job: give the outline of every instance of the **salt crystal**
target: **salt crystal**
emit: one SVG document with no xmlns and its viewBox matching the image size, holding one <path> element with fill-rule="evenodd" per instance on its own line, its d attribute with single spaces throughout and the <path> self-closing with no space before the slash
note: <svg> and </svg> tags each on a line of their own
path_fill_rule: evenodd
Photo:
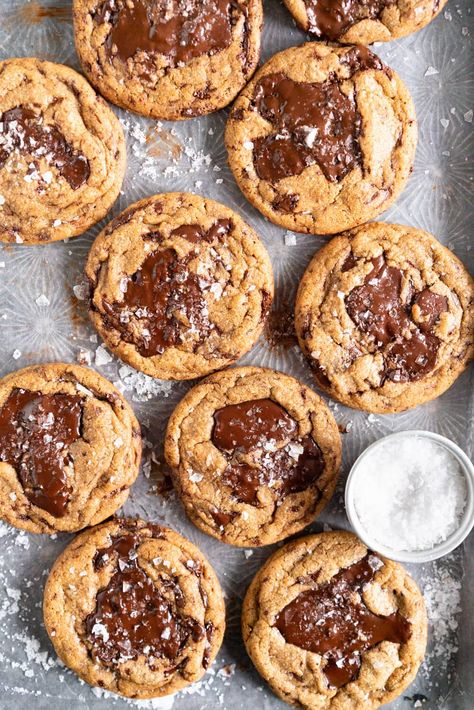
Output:
<svg viewBox="0 0 474 710">
<path fill-rule="evenodd" d="M 252 141 L 244 141 L 243 146 L 245 149 L 249 150 L 253 149 L 254 145 Z"/>
<path fill-rule="evenodd" d="M 76 357 L 76 359 L 79 364 L 86 365 L 91 365 L 92 358 L 91 356 L 91 352 L 87 350 L 81 348 L 78 353 Z"/>
<path fill-rule="evenodd" d="M 50 302 L 46 295 L 42 294 L 35 301 L 38 306 L 42 307 L 46 307 L 50 305 Z"/>
<path fill-rule="evenodd" d="M 192 472 L 189 476 L 189 480 L 194 483 L 198 483 L 202 481 L 203 479 L 203 475 L 196 472 Z"/>
<path fill-rule="evenodd" d="M 471 109 L 464 113 L 463 116 L 465 121 L 469 123 L 472 123 L 473 119 L 473 110 Z"/>
<path fill-rule="evenodd" d="M 87 284 L 85 283 L 81 283 L 83 284 L 77 284 L 73 286 L 73 292 L 75 296 L 78 300 L 86 300 L 87 297 L 89 292 L 89 288 Z"/>
<path fill-rule="evenodd" d="M 286 232 L 284 236 L 284 242 L 286 246 L 292 246 L 296 245 L 296 235 L 290 232 Z"/>
<path fill-rule="evenodd" d="M 432 66 L 428 66 L 427 70 L 425 72 L 424 76 L 430 76 L 435 75 L 439 73 L 437 69 Z"/>
<path fill-rule="evenodd" d="M 13 359 L 15 359 L 15 360 L 20 358 L 22 354 L 20 350 L 17 349 L 16 348 L 12 354 Z"/>
<path fill-rule="evenodd" d="M 0 206 L 4 204 L 5 203 L 5 199 L 1 194 L 0 196 Z"/>
<path fill-rule="evenodd" d="M 91 631 L 94 636 L 98 636 L 102 638 L 105 643 L 109 640 L 109 633 L 105 625 L 100 623 L 96 622 L 93 626 Z"/>
<path fill-rule="evenodd" d="M 443 118 L 439 120 L 441 121 L 440 122 L 443 127 L 443 128 L 447 128 L 449 125 L 449 120 L 444 118 Z"/>
<path fill-rule="evenodd" d="M 95 351 L 95 364 L 99 366 L 105 365 L 112 362 L 113 358 L 101 344 Z"/>
<path fill-rule="evenodd" d="M 375 541 L 393 550 L 428 550 L 445 540 L 458 528 L 465 506 L 467 492 L 465 478 L 458 461 L 450 451 L 432 440 L 414 436 L 385 441 L 364 459 L 359 470 L 354 495 L 354 504 L 361 524 Z"/>
<path fill-rule="evenodd" d="M 92 397 L 94 396 L 92 392 L 88 389 L 82 385 L 78 382 L 76 382 L 76 388 L 78 392 L 81 392 L 81 394 L 85 394 L 87 398 L 88 397 Z"/>
<path fill-rule="evenodd" d="M 307 133 L 304 140 L 307 146 L 311 148 L 312 148 L 317 136 L 318 130 L 317 128 L 311 128 Z"/>
<path fill-rule="evenodd" d="M 290 443 L 287 447 L 287 451 L 291 458 L 295 459 L 293 460 L 298 460 L 301 455 L 302 455 L 304 451 L 304 447 L 300 444 L 296 443 Z"/>
</svg>

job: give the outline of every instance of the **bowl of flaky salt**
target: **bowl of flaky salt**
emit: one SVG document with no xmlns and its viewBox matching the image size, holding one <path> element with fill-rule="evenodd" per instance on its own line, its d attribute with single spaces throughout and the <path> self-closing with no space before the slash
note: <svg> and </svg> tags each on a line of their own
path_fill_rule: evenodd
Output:
<svg viewBox="0 0 474 710">
<path fill-rule="evenodd" d="M 391 559 L 406 562 L 428 562 L 448 554 L 462 543 L 474 526 L 474 466 L 462 449 L 449 439 L 429 431 L 411 430 L 389 435 L 377 441 L 364 450 L 352 467 L 346 483 L 345 500 L 347 514 L 354 531 L 368 547 Z"/>
</svg>

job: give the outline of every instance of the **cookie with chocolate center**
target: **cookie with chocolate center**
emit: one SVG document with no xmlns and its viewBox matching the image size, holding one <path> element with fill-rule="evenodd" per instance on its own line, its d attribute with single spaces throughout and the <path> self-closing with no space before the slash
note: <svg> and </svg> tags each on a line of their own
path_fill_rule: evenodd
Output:
<svg viewBox="0 0 474 710">
<path fill-rule="evenodd" d="M 0 380 L 0 517 L 16 527 L 35 533 L 73 532 L 102 521 L 114 513 L 127 500 L 129 488 L 137 476 L 141 454 L 141 439 L 139 425 L 128 403 L 110 382 L 93 371 L 80 366 L 61 364 L 49 364 L 30 367 L 14 372 Z"/>
<path fill-rule="evenodd" d="M 330 499 L 334 491 L 341 459 L 341 442 L 337 425 L 331 413 L 322 400 L 311 390 L 293 378 L 275 371 L 254 367 L 232 369 L 215 374 L 193 388 L 178 405 L 169 421 L 165 443 L 165 455 L 172 472 L 174 484 L 190 519 L 205 532 L 230 544 L 241 546 L 258 546 L 273 543 L 299 531 L 312 522 Z"/>
<path fill-rule="evenodd" d="M 260 56 L 260 38 L 263 19 L 262 0 L 73 0 L 73 12 L 76 48 L 85 73 L 100 92 L 115 104 L 147 116 L 169 120 L 185 119 L 218 110 L 231 102 L 253 74 Z"/>
<path fill-rule="evenodd" d="M 278 696 L 290 704 L 306 709 L 338 710 L 344 708 L 376 709 L 400 695 L 415 677 L 425 652 L 427 632 L 427 621 L 423 598 L 416 584 L 402 566 L 371 551 L 352 533 L 336 531 L 301 538 L 277 551 L 258 572 L 247 591 L 242 612 L 242 633 L 247 650 L 257 669 Z"/>
<path fill-rule="evenodd" d="M 239 186 L 249 201 L 274 223 L 291 230 L 317 234 L 332 234 L 361 224 L 381 213 L 394 201 L 403 188 L 412 169 L 417 137 L 417 130 L 414 106 L 408 91 L 398 76 L 367 48 L 362 46 L 340 47 L 310 43 L 278 53 L 264 65 L 235 102 L 226 127 L 225 140 L 229 155 L 229 163 Z"/>
<path fill-rule="evenodd" d="M 372 223 L 334 238 L 314 256 L 301 282 L 297 296 L 295 321 L 298 338 L 319 386 L 346 405 L 370 411 L 383 413 L 402 411 L 437 397 L 451 386 L 473 356 L 474 312 L 474 282 L 457 257 L 429 234 L 420 230 L 399 225 Z"/>
<path fill-rule="evenodd" d="M 126 150 L 123 131 L 115 115 L 81 75 L 68 67 L 34 59 L 23 58 L 0 61 L 0 241 L 29 244 L 45 243 L 79 235 L 105 216 L 119 194 L 125 172 Z"/>
<path fill-rule="evenodd" d="M 273 274 L 268 254 L 257 236 L 236 213 L 220 204 L 191 194 L 169 193 L 146 199 L 133 205 L 115 219 L 97 238 L 87 260 L 86 273 L 91 285 L 90 314 L 93 323 L 112 351 L 129 364 L 149 375 L 163 379 L 182 380 L 204 375 L 229 365 L 251 348 L 260 335 L 273 298 Z"/>
<path fill-rule="evenodd" d="M 66 548 L 54 564 L 46 584 L 44 598 L 44 618 L 47 632 L 60 659 L 89 684 L 135 699 L 153 698 L 171 694 L 200 679 L 212 663 L 221 645 L 225 626 L 225 606 L 217 577 L 206 559 L 194 545 L 172 530 L 139 520 L 117 519 L 82 533 Z"/>
<path fill-rule="evenodd" d="M 446 4 L 447 0 L 285 0 L 283 1 L 300 27 L 316 38 L 348 44 L 356 43 L 365 44 L 388 41 L 406 36 L 423 28 L 439 14 Z"/>
</svg>

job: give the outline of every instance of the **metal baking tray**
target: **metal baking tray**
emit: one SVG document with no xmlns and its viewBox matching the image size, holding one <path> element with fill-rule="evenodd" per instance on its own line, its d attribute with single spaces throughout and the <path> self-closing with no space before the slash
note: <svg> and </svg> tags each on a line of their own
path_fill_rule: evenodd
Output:
<svg viewBox="0 0 474 710">
<path fill-rule="evenodd" d="M 51 564 L 71 538 L 65 535 L 55 537 L 28 535 L 0 525 L 0 710 L 49 710 L 141 707 L 188 710 L 206 708 L 277 710 L 284 707 L 255 672 L 241 642 L 239 624 L 242 598 L 249 581 L 273 549 L 237 550 L 200 533 L 187 519 L 173 493 L 161 493 L 163 431 L 170 412 L 192 383 L 171 383 L 148 379 L 108 355 L 87 320 L 81 276 L 87 251 L 104 222 L 81 237 L 65 242 L 36 247 L 0 246 L 0 376 L 31 363 L 59 360 L 88 362 L 123 389 L 141 421 L 148 442 L 142 471 L 123 512 L 169 525 L 199 545 L 215 567 L 226 593 L 228 626 L 223 649 L 203 681 L 172 698 L 135 703 L 90 688 L 59 663 L 42 625 L 41 605 L 44 582 Z M 404 193 L 382 219 L 427 229 L 453 250 L 472 271 L 471 233 L 474 216 L 472 152 L 473 142 L 472 3 L 468 0 L 452 1 L 430 26 L 406 39 L 375 47 L 375 51 L 400 74 L 413 94 L 418 114 L 420 135 L 414 172 Z M 162 191 L 187 190 L 220 200 L 240 213 L 258 231 L 272 257 L 276 280 L 276 308 L 283 319 L 293 301 L 296 286 L 312 254 L 325 242 L 324 238 L 290 234 L 266 221 L 242 196 L 227 166 L 223 137 L 227 111 L 181 123 L 156 123 L 116 109 L 127 133 L 128 167 L 122 193 L 111 213 L 110 218 L 135 200 Z M 430 623 L 430 638 L 426 659 L 413 685 L 390 708 L 424 707 L 433 710 L 471 710 L 474 706 L 474 595 L 474 535 L 462 547 L 441 561 L 409 568 L 426 594 Z M 410 412 L 387 416 L 369 415 L 329 402 L 337 420 L 345 428 L 343 472 L 337 494 L 313 529 L 349 527 L 343 508 L 343 482 L 353 461 L 368 444 L 388 433 L 410 428 L 434 430 L 456 441 L 468 454 L 472 454 L 474 399 L 472 367 L 445 395 Z M 78 67 L 72 34 L 70 1 L 0 0 L 0 58 L 34 56 Z M 279 0 L 266 0 L 262 60 L 283 49 L 306 41 Z M 240 362 L 278 368 L 312 385 L 310 372 L 296 346 L 270 346 L 268 335 Z"/>
</svg>

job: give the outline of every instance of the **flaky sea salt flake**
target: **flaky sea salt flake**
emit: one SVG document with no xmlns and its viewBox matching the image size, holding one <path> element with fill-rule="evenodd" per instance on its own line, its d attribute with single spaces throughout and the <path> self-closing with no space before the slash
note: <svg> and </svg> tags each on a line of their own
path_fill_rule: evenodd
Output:
<svg viewBox="0 0 474 710">
<path fill-rule="evenodd" d="M 50 305 L 50 301 L 49 300 L 45 294 L 41 294 L 37 299 L 36 297 L 36 304 L 41 307 L 46 307 Z"/>
<path fill-rule="evenodd" d="M 95 352 L 95 365 L 102 366 L 110 363 L 113 359 L 112 357 L 102 345 L 99 345 Z"/>
</svg>

